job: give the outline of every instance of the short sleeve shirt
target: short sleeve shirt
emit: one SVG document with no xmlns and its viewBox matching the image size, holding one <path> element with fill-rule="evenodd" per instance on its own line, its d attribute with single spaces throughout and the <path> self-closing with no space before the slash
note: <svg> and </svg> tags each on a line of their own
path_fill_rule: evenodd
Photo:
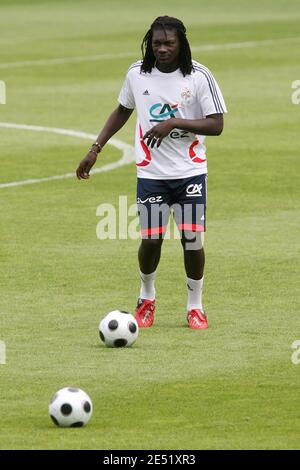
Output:
<svg viewBox="0 0 300 470">
<path fill-rule="evenodd" d="M 205 136 L 200 135 L 174 128 L 168 136 L 164 138 L 159 148 L 150 149 L 143 140 L 142 136 L 155 125 L 171 117 L 185 119 L 201 119 L 213 114 L 222 114 L 228 112 L 220 89 L 215 79 L 209 69 L 194 60 L 192 74 L 184 76 L 179 69 L 170 73 L 162 73 L 155 66 L 150 73 L 141 72 L 141 61 L 137 61 L 129 68 L 119 96 L 119 103 L 130 110 L 136 108 L 137 118 L 135 142 L 137 174 L 139 178 L 162 179 L 177 179 L 207 173 L 207 165 L 206 148 L 204 144 Z"/>
</svg>

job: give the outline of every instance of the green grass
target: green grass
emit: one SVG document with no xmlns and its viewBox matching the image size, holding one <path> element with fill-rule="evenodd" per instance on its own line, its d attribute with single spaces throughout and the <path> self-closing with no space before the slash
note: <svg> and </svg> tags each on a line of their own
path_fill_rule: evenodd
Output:
<svg viewBox="0 0 300 470">
<path fill-rule="evenodd" d="M 1 216 L 0 247 L 0 339 L 7 343 L 7 365 L 0 365 L 0 449 L 264 449 L 299 449 L 300 427 L 299 397 L 300 367 L 291 363 L 291 343 L 299 337 L 299 242 L 298 225 L 299 215 L 299 107 L 291 104 L 291 82 L 299 78 L 299 42 L 255 47 L 195 52 L 194 57 L 211 68 L 219 81 L 229 109 L 222 137 L 207 139 L 209 159 L 207 257 L 204 298 L 211 328 L 202 332 L 187 330 L 185 322 L 186 287 L 180 243 L 174 239 L 165 242 L 157 278 L 157 317 L 153 330 L 141 331 L 138 341 L 130 350 L 108 350 L 99 343 L 97 327 L 101 317 L 111 309 L 121 308 L 133 311 L 139 287 L 137 264 L 138 240 L 98 240 L 96 208 L 103 201 L 117 205 L 119 195 L 128 195 L 130 204 L 135 201 L 135 166 L 131 164 L 79 183 L 76 178 L 0 190 Z M 139 2 L 103 1 L 0 1 L 0 78 L 7 84 L 7 105 L 0 105 L 0 121 L 76 129 L 96 134 L 115 104 L 128 65 L 133 61 L 148 25 L 160 13 L 181 17 L 189 28 L 192 46 L 299 37 L 299 1 L 192 1 L 173 1 L 170 10 L 155 0 L 139 9 Z M 0 183 L 67 173 L 74 170 L 90 142 L 70 137 L 0 128 Z M 52 425 L 47 412 L 49 398 L 58 389 L 68 385 L 81 387 L 91 395 L 95 409 L 91 422 L 83 429 L 57 429 Z M 9 68 L 1 68 L 2 63 L 112 53 L 133 53 L 133 58 Z M 135 122 L 133 117 L 116 137 L 132 145 Z M 107 145 L 98 166 L 119 159 L 120 151 Z"/>
</svg>

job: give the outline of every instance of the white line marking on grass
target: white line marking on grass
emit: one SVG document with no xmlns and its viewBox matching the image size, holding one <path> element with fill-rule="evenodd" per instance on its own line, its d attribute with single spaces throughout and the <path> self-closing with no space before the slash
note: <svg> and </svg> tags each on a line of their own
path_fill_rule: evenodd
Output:
<svg viewBox="0 0 300 470">
<path fill-rule="evenodd" d="M 284 44 L 296 43 L 300 42 L 300 37 L 295 37 L 293 38 L 271 39 L 267 40 L 255 41 L 250 41 L 233 43 L 213 44 L 209 44 L 201 46 L 196 46 L 191 49 L 194 51 L 198 51 L 226 49 L 252 48 L 259 47 L 270 46 Z"/>
<path fill-rule="evenodd" d="M 34 60 L 13 62 L 9 63 L 0 64 L 0 69 L 4 69 L 22 67 L 32 66 L 47 65 L 55 65 L 71 63 L 84 62 L 104 60 L 108 60 L 124 58 L 135 58 L 139 53 L 116 53 L 114 54 L 104 54 L 81 56 L 76 56 L 48 59 Z"/>
<path fill-rule="evenodd" d="M 0 128 L 16 129 L 40 132 L 45 132 L 75 137 L 94 141 L 97 137 L 97 135 L 73 130 L 40 126 L 0 122 Z M 96 174 L 113 170 L 114 169 L 130 163 L 135 160 L 134 149 L 132 146 L 112 137 L 107 143 L 122 151 L 122 156 L 118 161 L 104 165 L 91 171 L 90 174 Z M 57 175 L 36 179 L 31 179 L 0 184 L 0 189 L 4 188 L 20 186 L 39 183 L 56 180 L 59 180 L 76 177 L 75 173 L 67 173 L 62 175 Z"/>
<path fill-rule="evenodd" d="M 6 69 L 32 66 L 55 65 L 65 64 L 69 63 L 88 62 L 106 60 L 110 60 L 126 58 L 137 58 L 139 54 L 138 52 L 125 52 L 123 53 L 101 54 L 96 55 L 78 56 L 48 59 L 32 60 L 12 62 L 0 64 L 0 69 Z M 290 38 L 272 39 L 267 40 L 239 42 L 235 43 L 215 44 L 206 44 L 192 47 L 192 51 L 196 52 L 207 51 L 211 51 L 225 49 L 230 49 L 251 48 L 287 44 L 300 42 L 300 37 L 294 37 Z"/>
</svg>

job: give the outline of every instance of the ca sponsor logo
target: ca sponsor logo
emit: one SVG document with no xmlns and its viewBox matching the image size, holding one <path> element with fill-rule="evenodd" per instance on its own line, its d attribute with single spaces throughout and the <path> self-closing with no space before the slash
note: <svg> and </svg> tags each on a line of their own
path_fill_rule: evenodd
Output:
<svg viewBox="0 0 300 470">
<path fill-rule="evenodd" d="M 186 196 L 188 197 L 195 196 L 193 197 L 198 197 L 202 196 L 202 183 L 198 184 L 190 184 L 186 189 Z"/>
<path fill-rule="evenodd" d="M 139 203 L 143 204 L 147 202 L 154 203 L 163 202 L 162 196 L 154 196 L 144 199 L 144 200 L 138 197 L 137 200 L 138 205 Z"/>
<path fill-rule="evenodd" d="M 175 117 L 175 114 L 178 110 L 178 104 L 173 105 L 158 103 L 156 103 L 150 107 L 149 112 L 151 117 L 150 122 L 161 122 L 168 118 Z"/>
</svg>

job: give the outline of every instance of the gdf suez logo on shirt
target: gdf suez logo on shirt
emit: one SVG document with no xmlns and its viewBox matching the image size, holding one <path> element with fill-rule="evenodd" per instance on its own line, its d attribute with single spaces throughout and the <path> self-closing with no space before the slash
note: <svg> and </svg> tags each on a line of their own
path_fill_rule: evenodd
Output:
<svg viewBox="0 0 300 470">
<path fill-rule="evenodd" d="M 164 104 L 160 103 L 156 103 L 150 107 L 149 112 L 151 117 L 150 122 L 162 122 L 166 119 L 173 118 L 171 117 L 176 117 L 175 114 L 178 110 L 178 104 L 172 105 L 166 103 Z M 168 135 L 173 139 L 177 139 L 188 138 L 190 132 L 178 130 L 174 130 Z"/>
<path fill-rule="evenodd" d="M 168 135 L 173 139 L 177 139 L 188 138 L 189 136 L 189 132 L 187 131 L 178 130 L 174 130 Z"/>
</svg>

